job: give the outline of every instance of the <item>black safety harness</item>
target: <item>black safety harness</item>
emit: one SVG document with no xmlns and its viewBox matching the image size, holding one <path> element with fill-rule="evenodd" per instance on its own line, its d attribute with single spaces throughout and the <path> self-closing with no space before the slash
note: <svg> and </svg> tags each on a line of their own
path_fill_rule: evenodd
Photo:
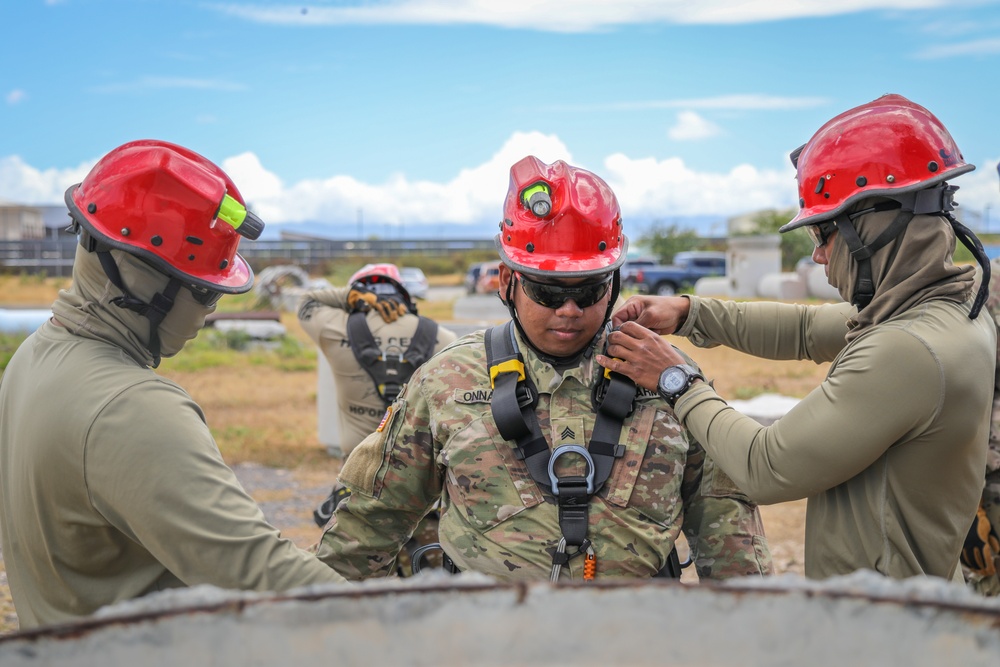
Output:
<svg viewBox="0 0 1000 667">
<path fill-rule="evenodd" d="M 488 366 L 493 390 L 491 411 L 500 434 L 506 440 L 515 442 L 515 456 L 524 462 L 533 480 L 546 493 L 555 497 L 559 510 L 559 520 L 562 536 L 552 557 L 551 581 L 557 581 L 562 567 L 581 554 L 585 556 L 584 579 L 594 578 L 595 554 L 591 541 L 587 537 L 589 500 L 601 490 L 609 477 L 615 461 L 625 454 L 625 446 L 618 443 L 624 421 L 633 412 L 636 393 L 635 383 L 624 375 L 608 371 L 595 389 L 596 418 L 592 437 L 588 446 L 576 444 L 558 446 L 551 451 L 540 428 L 535 410 L 538 400 L 538 392 L 525 367 L 524 360 L 518 349 L 512 320 L 485 331 L 485 340 Z M 555 462 L 567 454 L 582 457 L 586 463 L 586 473 L 582 475 L 557 476 Z M 670 556 L 676 571 L 664 576 L 680 576 L 680 570 L 675 550 Z"/>
<path fill-rule="evenodd" d="M 380 396 L 387 406 L 394 402 L 402 387 L 406 383 L 417 368 L 432 356 L 437 339 L 438 325 L 433 321 L 420 315 L 417 327 L 406 350 L 393 346 L 383 351 L 377 344 L 368 325 L 365 312 L 357 311 L 349 314 L 347 328 L 348 340 L 355 357 L 361 366 L 372 379 Z"/>
</svg>

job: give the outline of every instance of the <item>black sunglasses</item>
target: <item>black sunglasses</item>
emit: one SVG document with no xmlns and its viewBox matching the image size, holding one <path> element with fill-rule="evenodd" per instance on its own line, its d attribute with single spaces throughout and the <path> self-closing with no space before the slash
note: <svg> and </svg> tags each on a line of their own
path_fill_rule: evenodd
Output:
<svg viewBox="0 0 1000 667">
<path fill-rule="evenodd" d="M 192 285 L 187 285 L 188 289 L 196 301 L 203 306 L 208 307 L 212 307 L 216 305 L 219 300 L 223 295 L 223 293 L 198 286 Z"/>
<path fill-rule="evenodd" d="M 601 301 L 608 293 L 612 283 L 613 275 L 608 275 L 599 281 L 572 285 L 563 285 L 537 282 L 528 278 L 518 272 L 517 276 L 524 292 L 532 301 L 544 307 L 552 309 L 558 309 L 568 300 L 572 299 L 580 309 L 584 309 Z"/>
<path fill-rule="evenodd" d="M 830 237 L 837 229 L 836 222 L 822 222 L 814 225 L 810 225 L 805 228 L 817 249 L 826 245 Z"/>
</svg>

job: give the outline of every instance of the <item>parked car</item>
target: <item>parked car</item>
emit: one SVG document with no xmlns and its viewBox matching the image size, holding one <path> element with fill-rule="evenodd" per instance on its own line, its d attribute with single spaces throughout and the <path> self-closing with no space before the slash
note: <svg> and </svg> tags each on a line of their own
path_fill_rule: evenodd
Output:
<svg viewBox="0 0 1000 667">
<path fill-rule="evenodd" d="M 649 267 L 639 269 L 635 277 L 635 286 L 641 292 L 665 296 L 675 295 L 679 290 L 692 287 L 699 279 L 712 276 L 724 276 L 726 272 L 726 253 L 709 251 L 678 252 L 674 258 L 674 263 L 670 265 Z"/>
<path fill-rule="evenodd" d="M 500 261 L 494 261 L 481 264 L 480 274 L 477 280 L 475 293 L 482 294 L 489 294 L 498 292 L 499 288 L 499 271 Z"/>
<path fill-rule="evenodd" d="M 482 267 L 482 263 L 475 263 L 470 266 L 464 278 L 464 283 L 467 294 L 472 294 L 476 293 L 476 288 L 478 280 Z"/>
<path fill-rule="evenodd" d="M 413 298 L 422 299 L 426 299 L 428 291 L 428 281 L 425 275 L 421 269 L 416 267 L 400 267 L 400 272 L 402 280 L 404 286 Z"/>
<path fill-rule="evenodd" d="M 621 267 L 620 276 L 623 288 L 633 287 L 636 281 L 636 274 L 640 269 L 657 266 L 659 262 L 657 258 L 651 257 L 649 258 L 639 258 L 627 260 Z"/>
</svg>

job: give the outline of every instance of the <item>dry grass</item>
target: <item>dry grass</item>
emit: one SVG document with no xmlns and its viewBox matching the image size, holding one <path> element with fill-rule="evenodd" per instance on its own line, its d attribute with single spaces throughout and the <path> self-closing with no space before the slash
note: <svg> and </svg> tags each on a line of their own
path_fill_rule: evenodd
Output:
<svg viewBox="0 0 1000 667">
<path fill-rule="evenodd" d="M 0 275 L 0 301 L 6 307 L 23 307 L 42 308 L 49 307 L 54 301 L 59 290 L 69 286 L 70 278 L 48 278 L 41 276 Z"/>
</svg>

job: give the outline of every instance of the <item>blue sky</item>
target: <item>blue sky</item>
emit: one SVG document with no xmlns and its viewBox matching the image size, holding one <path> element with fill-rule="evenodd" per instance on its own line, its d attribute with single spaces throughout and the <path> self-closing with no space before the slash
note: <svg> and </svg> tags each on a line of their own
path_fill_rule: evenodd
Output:
<svg viewBox="0 0 1000 667">
<path fill-rule="evenodd" d="M 62 203 L 62 193 L 111 148 L 135 138 L 160 138 L 186 145 L 223 166 L 272 230 L 306 221 L 325 223 L 334 235 L 429 236 L 468 228 L 470 236 L 487 236 L 499 219 L 511 164 L 529 153 L 548 161 L 562 159 L 597 172 L 611 184 L 634 231 L 653 221 L 717 220 L 763 208 L 794 206 L 797 195 L 788 153 L 839 112 L 894 91 L 926 106 L 943 121 L 976 171 L 956 180 L 963 218 L 974 228 L 1000 228 L 1000 191 L 996 169 L 1000 154 L 1000 0 L 336 0 L 309 3 L 176 0 L 7 0 L 0 9 L 0 198 L 27 203 Z"/>
</svg>

